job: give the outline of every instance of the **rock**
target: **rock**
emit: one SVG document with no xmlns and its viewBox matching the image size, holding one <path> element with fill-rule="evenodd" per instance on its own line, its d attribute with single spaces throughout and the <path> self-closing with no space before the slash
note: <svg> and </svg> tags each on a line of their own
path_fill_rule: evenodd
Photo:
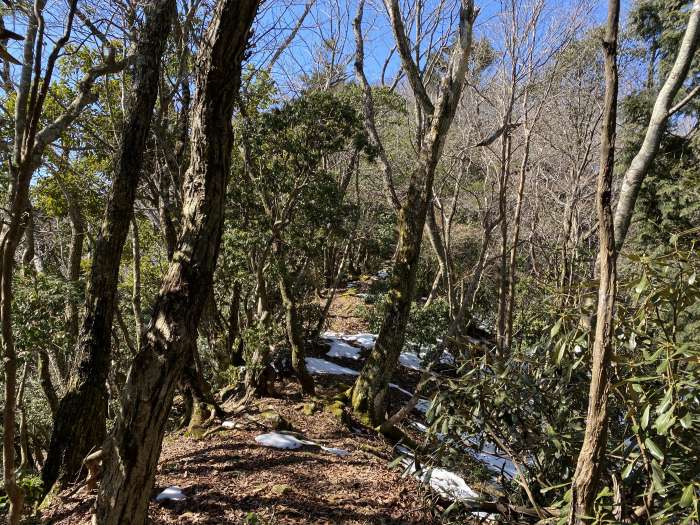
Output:
<svg viewBox="0 0 700 525">
<path fill-rule="evenodd" d="M 337 399 L 336 401 L 329 403 L 324 407 L 324 411 L 330 413 L 346 425 L 350 423 L 350 419 L 345 409 L 345 403 Z"/>
<path fill-rule="evenodd" d="M 319 407 L 317 403 L 312 401 L 313 402 L 304 403 L 303 408 L 303 412 L 305 415 L 310 416 L 317 412 L 319 409 Z"/>
<path fill-rule="evenodd" d="M 259 413 L 257 417 L 259 423 L 274 430 L 293 430 L 293 426 L 276 411 L 267 409 Z"/>
<path fill-rule="evenodd" d="M 291 487 L 289 485 L 285 484 L 274 484 L 270 490 L 273 495 L 280 496 L 285 495 L 291 491 Z"/>
</svg>

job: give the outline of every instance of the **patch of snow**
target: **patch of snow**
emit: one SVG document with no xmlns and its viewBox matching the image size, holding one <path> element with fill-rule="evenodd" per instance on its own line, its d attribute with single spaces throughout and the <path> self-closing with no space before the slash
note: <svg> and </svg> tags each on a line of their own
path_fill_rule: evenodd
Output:
<svg viewBox="0 0 700 525">
<path fill-rule="evenodd" d="M 355 376 L 359 375 L 359 372 L 336 364 L 320 358 L 307 357 L 305 360 L 308 372 L 312 374 L 346 375 L 350 375 Z"/>
<path fill-rule="evenodd" d="M 454 365 L 455 363 L 455 359 L 453 355 L 449 352 L 446 349 L 440 357 L 440 362 L 441 364 L 450 365 Z"/>
<path fill-rule="evenodd" d="M 330 349 L 326 355 L 330 357 L 341 358 L 347 358 L 357 360 L 359 360 L 360 356 L 361 348 L 353 346 L 340 339 L 334 338 L 327 338 L 331 345 Z"/>
<path fill-rule="evenodd" d="M 421 360 L 417 354 L 410 352 L 401 352 L 399 359 L 400 364 L 404 367 L 419 371 L 422 370 L 421 364 Z"/>
<path fill-rule="evenodd" d="M 427 433 L 429 429 L 426 425 L 420 422 L 416 421 L 411 421 L 410 425 L 414 428 L 420 432 L 425 433 Z"/>
<path fill-rule="evenodd" d="M 486 443 L 481 450 L 473 453 L 476 458 L 497 472 L 502 472 L 511 478 L 515 478 L 517 474 L 517 471 L 512 461 L 502 456 L 496 452 L 496 447 L 492 444 Z"/>
<path fill-rule="evenodd" d="M 480 497 L 465 481 L 463 478 L 452 472 L 442 468 L 436 467 L 432 467 L 420 471 L 416 477 L 424 483 L 428 483 L 439 495 L 447 499 L 452 499 L 462 501 Z"/>
<path fill-rule="evenodd" d="M 228 421 L 228 420 L 222 422 L 222 427 L 228 429 L 234 429 L 235 427 L 235 423 L 232 421 Z"/>
<path fill-rule="evenodd" d="M 164 490 L 156 497 L 156 501 L 165 501 L 169 500 L 178 501 L 182 501 L 186 499 L 186 497 L 181 488 L 177 486 L 170 486 Z"/>
<path fill-rule="evenodd" d="M 260 445 L 272 448 L 285 449 L 297 449 L 309 443 L 299 439 L 292 435 L 275 432 L 269 432 L 271 433 L 262 434 L 255 437 L 255 441 Z"/>
<path fill-rule="evenodd" d="M 421 413 L 426 414 L 430 407 L 432 402 L 429 400 L 424 398 L 420 398 L 415 407 L 415 411 L 416 410 Z"/>
<path fill-rule="evenodd" d="M 342 457 L 347 456 L 351 454 L 349 451 L 339 448 L 330 447 L 326 447 L 321 445 L 321 449 L 326 452 Z"/>
<path fill-rule="evenodd" d="M 349 451 L 343 449 L 323 446 L 313 441 L 300 439 L 293 435 L 274 431 L 269 433 L 259 435 L 255 437 L 255 441 L 259 444 L 266 447 L 291 450 L 300 448 L 305 445 L 317 446 L 324 451 L 342 457 L 350 455 Z"/>
<path fill-rule="evenodd" d="M 397 445 L 396 450 L 405 456 L 402 462 L 406 468 L 406 472 L 412 475 L 422 482 L 428 484 L 441 496 L 447 499 L 462 501 L 478 498 L 479 494 L 472 489 L 463 478 L 455 473 L 439 467 L 430 467 L 420 470 L 416 469 L 416 465 L 412 451 L 401 445 Z"/>
<path fill-rule="evenodd" d="M 342 338 L 347 341 L 354 342 L 358 344 L 364 348 L 369 349 L 373 348 L 375 344 L 377 338 L 377 334 L 365 333 L 358 333 L 360 334 L 344 335 L 343 334 Z"/>
<path fill-rule="evenodd" d="M 355 343 L 364 348 L 370 349 L 374 347 L 377 336 L 376 334 L 366 333 L 350 334 L 328 331 L 321 334 L 322 338 L 332 341 L 341 341 Z"/>
<path fill-rule="evenodd" d="M 389 386 L 391 388 L 397 389 L 397 390 L 406 395 L 410 397 L 414 396 L 413 395 L 413 393 L 407 390 L 402 388 L 398 385 L 393 383 L 390 383 Z"/>
</svg>

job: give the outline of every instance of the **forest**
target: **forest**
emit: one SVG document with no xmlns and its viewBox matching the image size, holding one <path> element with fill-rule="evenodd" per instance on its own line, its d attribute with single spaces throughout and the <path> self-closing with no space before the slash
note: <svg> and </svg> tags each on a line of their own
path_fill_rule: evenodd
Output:
<svg viewBox="0 0 700 525">
<path fill-rule="evenodd" d="M 700 0 L 0 0 L 0 311 L 2 475 L 0 518 L 5 524 L 169 524 L 700 524 Z"/>
</svg>

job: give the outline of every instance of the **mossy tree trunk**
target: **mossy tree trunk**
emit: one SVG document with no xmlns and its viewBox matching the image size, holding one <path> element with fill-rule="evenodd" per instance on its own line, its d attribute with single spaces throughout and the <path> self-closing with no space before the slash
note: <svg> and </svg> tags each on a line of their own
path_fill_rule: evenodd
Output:
<svg viewBox="0 0 700 525">
<path fill-rule="evenodd" d="M 133 207 L 153 110 L 157 97 L 161 61 L 175 8 L 175 0 L 160 0 L 148 5 L 145 26 L 137 46 L 134 84 L 115 169 L 115 174 L 101 230 L 95 244 L 91 271 L 86 296 L 85 311 L 78 342 L 78 367 L 70 379 L 68 390 L 60 401 L 54 423 L 46 462 L 42 474 L 45 490 L 49 492 L 57 481 L 62 485 L 74 481 L 82 466 L 83 459 L 90 453 L 101 446 L 105 438 L 108 395 L 106 384 L 111 362 L 111 334 L 116 305 L 116 293 L 121 256 L 133 213 Z"/>
<path fill-rule="evenodd" d="M 233 140 L 231 121 L 233 106 L 240 87 L 241 67 L 259 0 L 219 0 L 202 42 L 196 78 L 196 92 L 192 113 L 191 163 L 185 178 L 182 229 L 176 250 L 156 299 L 151 320 L 129 373 L 122 397 L 122 414 L 105 445 L 104 472 L 97 501 L 96 518 L 101 525 L 145 524 L 147 518 L 147 509 L 166 424 L 170 413 L 174 391 L 196 339 L 199 321 L 209 296 L 223 228 L 226 181 L 230 171 Z"/>
<path fill-rule="evenodd" d="M 405 333 L 415 289 L 417 265 L 422 241 L 422 233 L 425 221 L 427 205 L 426 201 L 414 184 L 410 187 L 406 203 L 399 212 L 399 238 L 383 320 L 375 346 L 352 389 L 352 405 L 355 413 L 362 416 L 374 425 L 382 423 L 385 418 L 388 386 L 399 360 L 404 341 Z"/>
<path fill-rule="evenodd" d="M 442 153 L 446 137 L 462 93 L 472 39 L 472 28 L 476 15 L 472 0 L 462 0 L 457 38 L 445 73 L 439 86 L 437 99 L 434 105 L 427 93 L 421 74 L 413 58 L 397 0 L 389 0 L 387 4 L 402 66 L 424 117 L 427 133 L 419 130 L 420 141 L 417 163 L 411 177 L 406 198 L 398 213 L 398 241 L 384 316 L 376 344 L 351 391 L 353 409 L 359 417 L 374 425 L 382 424 L 386 415 L 386 400 L 389 382 L 398 363 L 403 344 L 415 288 L 416 275 L 427 211 L 431 196 L 435 170 Z M 364 50 L 361 24 L 364 4 L 361 0 L 354 22 L 356 49 L 355 68 L 359 78 L 363 79 Z M 373 128 L 372 113 L 365 111 L 365 127 Z M 366 104 L 370 101 L 365 89 Z"/>
<path fill-rule="evenodd" d="M 302 332 L 298 317 L 298 310 L 292 287 L 290 276 L 286 268 L 280 267 L 278 270 L 278 284 L 285 312 L 285 327 L 289 344 L 291 348 L 291 355 L 292 367 L 305 394 L 314 395 L 315 391 L 314 381 L 307 369 L 305 359 L 305 350 Z M 285 264 L 283 257 L 280 261 L 280 266 Z"/>
</svg>

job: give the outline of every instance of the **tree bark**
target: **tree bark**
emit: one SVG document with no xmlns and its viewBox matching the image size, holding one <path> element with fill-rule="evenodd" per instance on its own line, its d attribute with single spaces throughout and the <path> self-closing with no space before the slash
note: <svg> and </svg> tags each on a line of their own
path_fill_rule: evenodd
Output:
<svg viewBox="0 0 700 525">
<path fill-rule="evenodd" d="M 291 355 L 292 367 L 302 388 L 303 393 L 314 396 L 315 392 L 314 380 L 306 368 L 304 343 L 299 322 L 296 302 L 293 293 L 293 289 L 289 274 L 285 268 L 278 268 L 279 273 L 278 284 L 285 312 L 285 323 L 287 338 L 291 348 Z M 285 260 L 279 250 L 274 251 L 280 266 L 286 264 Z"/>
<path fill-rule="evenodd" d="M 40 384 L 45 395 L 52 415 L 55 419 L 57 412 L 59 400 L 54 386 L 52 380 L 49 365 L 49 357 L 47 351 L 39 348 L 39 378 Z"/>
<path fill-rule="evenodd" d="M 417 165 L 412 174 L 405 203 L 401 207 L 398 214 L 398 242 L 383 321 L 378 336 L 376 344 L 351 391 L 353 409 L 360 418 L 374 425 L 382 424 L 386 416 L 386 397 L 389 382 L 397 365 L 404 341 L 406 327 L 415 290 L 416 274 L 427 210 L 430 201 L 436 165 L 442 153 L 445 139 L 461 96 L 471 45 L 472 27 L 476 14 L 472 0 L 461 0 L 460 21 L 458 37 L 445 74 L 439 87 L 437 104 L 424 100 L 424 87 L 414 73 L 417 69 L 409 52 L 404 49 L 401 53 L 402 63 L 414 91 L 427 115 L 429 129 L 421 143 Z M 401 52 L 406 39 L 397 2 L 393 0 L 388 5 L 396 40 Z M 361 28 L 363 3 L 361 1 L 355 21 L 356 40 L 362 41 Z"/>
<path fill-rule="evenodd" d="M 157 95 L 161 61 L 175 8 L 175 0 L 157 0 L 146 7 L 146 23 L 137 46 L 133 88 L 115 170 L 115 174 L 101 230 L 95 244 L 91 273 L 86 294 L 85 313 L 80 331 L 77 353 L 78 366 L 70 380 L 68 392 L 60 401 L 45 465 L 42 474 L 44 490 L 49 491 L 58 480 L 61 485 L 75 478 L 82 466 L 83 460 L 93 449 L 100 447 L 105 437 L 108 394 L 106 384 L 111 358 L 111 333 L 116 303 L 116 291 L 121 257 L 133 212 L 133 206 L 141 170 L 146 142 Z"/>
<path fill-rule="evenodd" d="M 198 323 L 210 291 L 223 228 L 226 181 L 230 170 L 233 141 L 231 119 L 234 102 L 240 87 L 241 67 L 258 4 L 258 0 L 219 0 L 202 44 L 196 81 L 197 92 L 193 103 L 191 160 L 184 186 L 183 225 L 174 258 L 170 264 L 154 306 L 150 324 L 144 335 L 140 349 L 132 364 L 122 398 L 122 414 L 105 445 L 104 473 L 98 496 L 96 518 L 101 525 L 143 524 L 146 520 L 149 497 L 175 387 L 190 354 L 188 350 L 196 340 Z"/>
<path fill-rule="evenodd" d="M 592 514 L 606 449 L 608 420 L 607 403 L 609 387 L 608 374 L 613 348 L 614 327 L 613 322 L 616 281 L 616 261 L 615 236 L 611 203 L 612 183 L 614 163 L 618 85 L 617 50 L 620 0 L 609 0 L 606 32 L 603 43 L 606 85 L 600 155 L 600 168 L 597 181 L 596 206 L 598 219 L 600 275 L 595 336 L 592 352 L 592 369 L 585 434 L 572 483 L 572 499 L 569 524 L 584 524 Z"/>
<path fill-rule="evenodd" d="M 133 271 L 132 308 L 135 322 L 136 344 L 137 349 L 140 345 L 141 335 L 143 331 L 141 300 L 141 255 L 139 233 L 138 222 L 136 217 L 132 217 L 131 225 L 132 227 L 132 245 Z"/>
<path fill-rule="evenodd" d="M 626 172 L 623 181 L 615 213 L 614 221 L 616 245 L 616 251 L 620 251 L 625 241 L 637 198 L 644 179 L 659 149 L 668 120 L 674 110 L 671 106 L 675 97 L 685 81 L 692 61 L 700 39 L 700 0 L 694 0 L 688 23 L 677 56 L 670 72 L 656 99 L 643 143 Z"/>
</svg>

